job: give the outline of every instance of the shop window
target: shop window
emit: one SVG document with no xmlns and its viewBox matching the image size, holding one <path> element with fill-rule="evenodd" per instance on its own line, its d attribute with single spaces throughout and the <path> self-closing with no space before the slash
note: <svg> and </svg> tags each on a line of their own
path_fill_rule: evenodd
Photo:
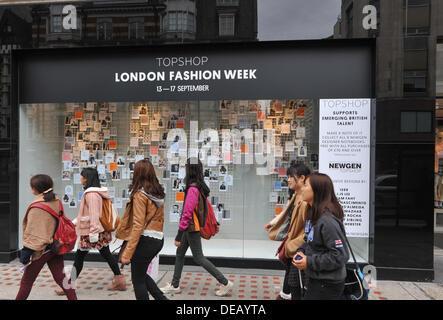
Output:
<svg viewBox="0 0 443 320">
<path fill-rule="evenodd" d="M 405 112 L 401 112 L 401 133 L 430 133 L 432 129 L 432 116 L 431 112 L 412 112 L 409 111 Z"/>
<path fill-rule="evenodd" d="M 219 17 L 219 35 L 222 36 L 234 36 L 235 34 L 235 15 L 233 14 L 220 14 Z"/>
<path fill-rule="evenodd" d="M 129 187 L 135 162 L 147 158 L 153 163 L 158 179 L 166 191 L 164 232 L 165 244 L 161 254 L 174 256 L 176 249 L 172 243 L 178 228 L 177 224 L 183 204 L 184 178 L 185 174 L 184 165 L 188 156 L 198 153 L 203 162 L 205 180 L 211 191 L 209 200 L 221 225 L 219 234 L 205 245 L 205 255 L 212 256 L 274 259 L 279 242 L 269 241 L 263 226 L 282 212 L 290 196 L 286 170 L 292 162 L 304 163 L 314 171 L 319 170 L 319 100 L 301 99 L 285 100 L 275 99 L 271 100 L 238 100 L 105 103 L 101 102 L 83 103 L 21 105 L 20 110 L 20 177 L 20 205 L 25 210 L 26 204 L 32 200 L 33 195 L 27 189 L 29 176 L 38 172 L 44 172 L 54 177 L 56 192 L 64 202 L 66 215 L 72 219 L 77 215 L 83 189 L 80 183 L 80 173 L 83 167 L 93 167 L 98 169 L 102 186 L 108 187 L 118 211 L 122 213 L 129 198 Z M 359 261 L 368 261 L 369 238 L 353 236 L 350 240 Z M 273 139 L 275 139 L 274 167 L 255 161 L 269 152 Z M 39 149 L 39 156 L 29 163 L 27 154 Z M 196 141 L 191 140 L 193 127 L 197 129 Z M 120 246 L 118 242 L 111 245 L 111 250 Z M 58 129 L 47 132 L 49 127 Z M 247 159 L 254 159 L 250 164 Z"/>
</svg>

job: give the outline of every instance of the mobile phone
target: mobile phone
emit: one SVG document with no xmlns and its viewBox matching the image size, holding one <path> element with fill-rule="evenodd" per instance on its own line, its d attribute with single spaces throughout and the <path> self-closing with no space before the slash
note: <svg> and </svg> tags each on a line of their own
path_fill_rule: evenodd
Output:
<svg viewBox="0 0 443 320">
<path fill-rule="evenodd" d="M 302 260 L 303 259 L 302 256 L 301 256 L 297 254 L 294 258 L 296 261 Z"/>
</svg>

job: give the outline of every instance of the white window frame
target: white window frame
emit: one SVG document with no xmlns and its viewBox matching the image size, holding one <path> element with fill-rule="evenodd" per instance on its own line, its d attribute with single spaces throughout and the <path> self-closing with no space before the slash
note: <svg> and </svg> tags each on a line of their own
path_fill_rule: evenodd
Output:
<svg viewBox="0 0 443 320">
<path fill-rule="evenodd" d="M 219 14 L 219 36 L 234 36 L 235 34 L 235 16 L 234 12 L 229 14 Z M 230 25 L 231 26 L 223 25 L 229 23 L 226 21 L 222 21 L 225 19 L 230 19 L 228 18 L 233 19 L 230 21 Z"/>
<path fill-rule="evenodd" d="M 239 0 L 217 0 L 216 3 L 217 6 L 239 6 Z"/>
</svg>

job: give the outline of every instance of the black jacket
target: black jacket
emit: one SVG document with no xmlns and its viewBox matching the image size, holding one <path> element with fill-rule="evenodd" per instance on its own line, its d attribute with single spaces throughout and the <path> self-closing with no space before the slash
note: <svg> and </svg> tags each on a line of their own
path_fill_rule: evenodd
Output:
<svg viewBox="0 0 443 320">
<path fill-rule="evenodd" d="M 303 252 L 307 257 L 307 269 L 305 270 L 308 277 L 312 279 L 325 280 L 333 282 L 339 282 L 344 281 L 346 274 L 346 264 L 349 258 L 349 252 L 343 231 L 344 229 L 342 222 L 337 219 L 327 208 L 320 218 L 314 226 L 310 226 L 310 221 L 308 220 L 305 227 L 306 241 L 298 250 Z"/>
</svg>

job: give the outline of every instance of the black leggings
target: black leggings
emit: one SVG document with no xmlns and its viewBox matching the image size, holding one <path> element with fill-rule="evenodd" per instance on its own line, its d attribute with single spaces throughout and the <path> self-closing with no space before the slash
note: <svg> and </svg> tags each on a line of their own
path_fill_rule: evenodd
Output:
<svg viewBox="0 0 443 320">
<path fill-rule="evenodd" d="M 156 283 L 147 273 L 149 265 L 153 259 L 161 250 L 163 246 L 164 240 L 161 240 L 146 236 L 141 236 L 135 251 L 131 260 L 131 278 L 136 298 L 136 300 L 149 300 L 148 292 L 153 296 L 155 300 L 167 300 L 162 291 L 158 287 Z"/>
<path fill-rule="evenodd" d="M 85 258 L 89 251 L 83 251 L 78 248 L 75 255 L 73 268 L 71 274 L 71 280 L 77 279 L 81 272 L 82 271 Z M 99 252 L 108 264 L 115 275 L 121 275 L 117 260 L 115 259 L 110 251 L 109 246 L 104 246 Z"/>
</svg>

